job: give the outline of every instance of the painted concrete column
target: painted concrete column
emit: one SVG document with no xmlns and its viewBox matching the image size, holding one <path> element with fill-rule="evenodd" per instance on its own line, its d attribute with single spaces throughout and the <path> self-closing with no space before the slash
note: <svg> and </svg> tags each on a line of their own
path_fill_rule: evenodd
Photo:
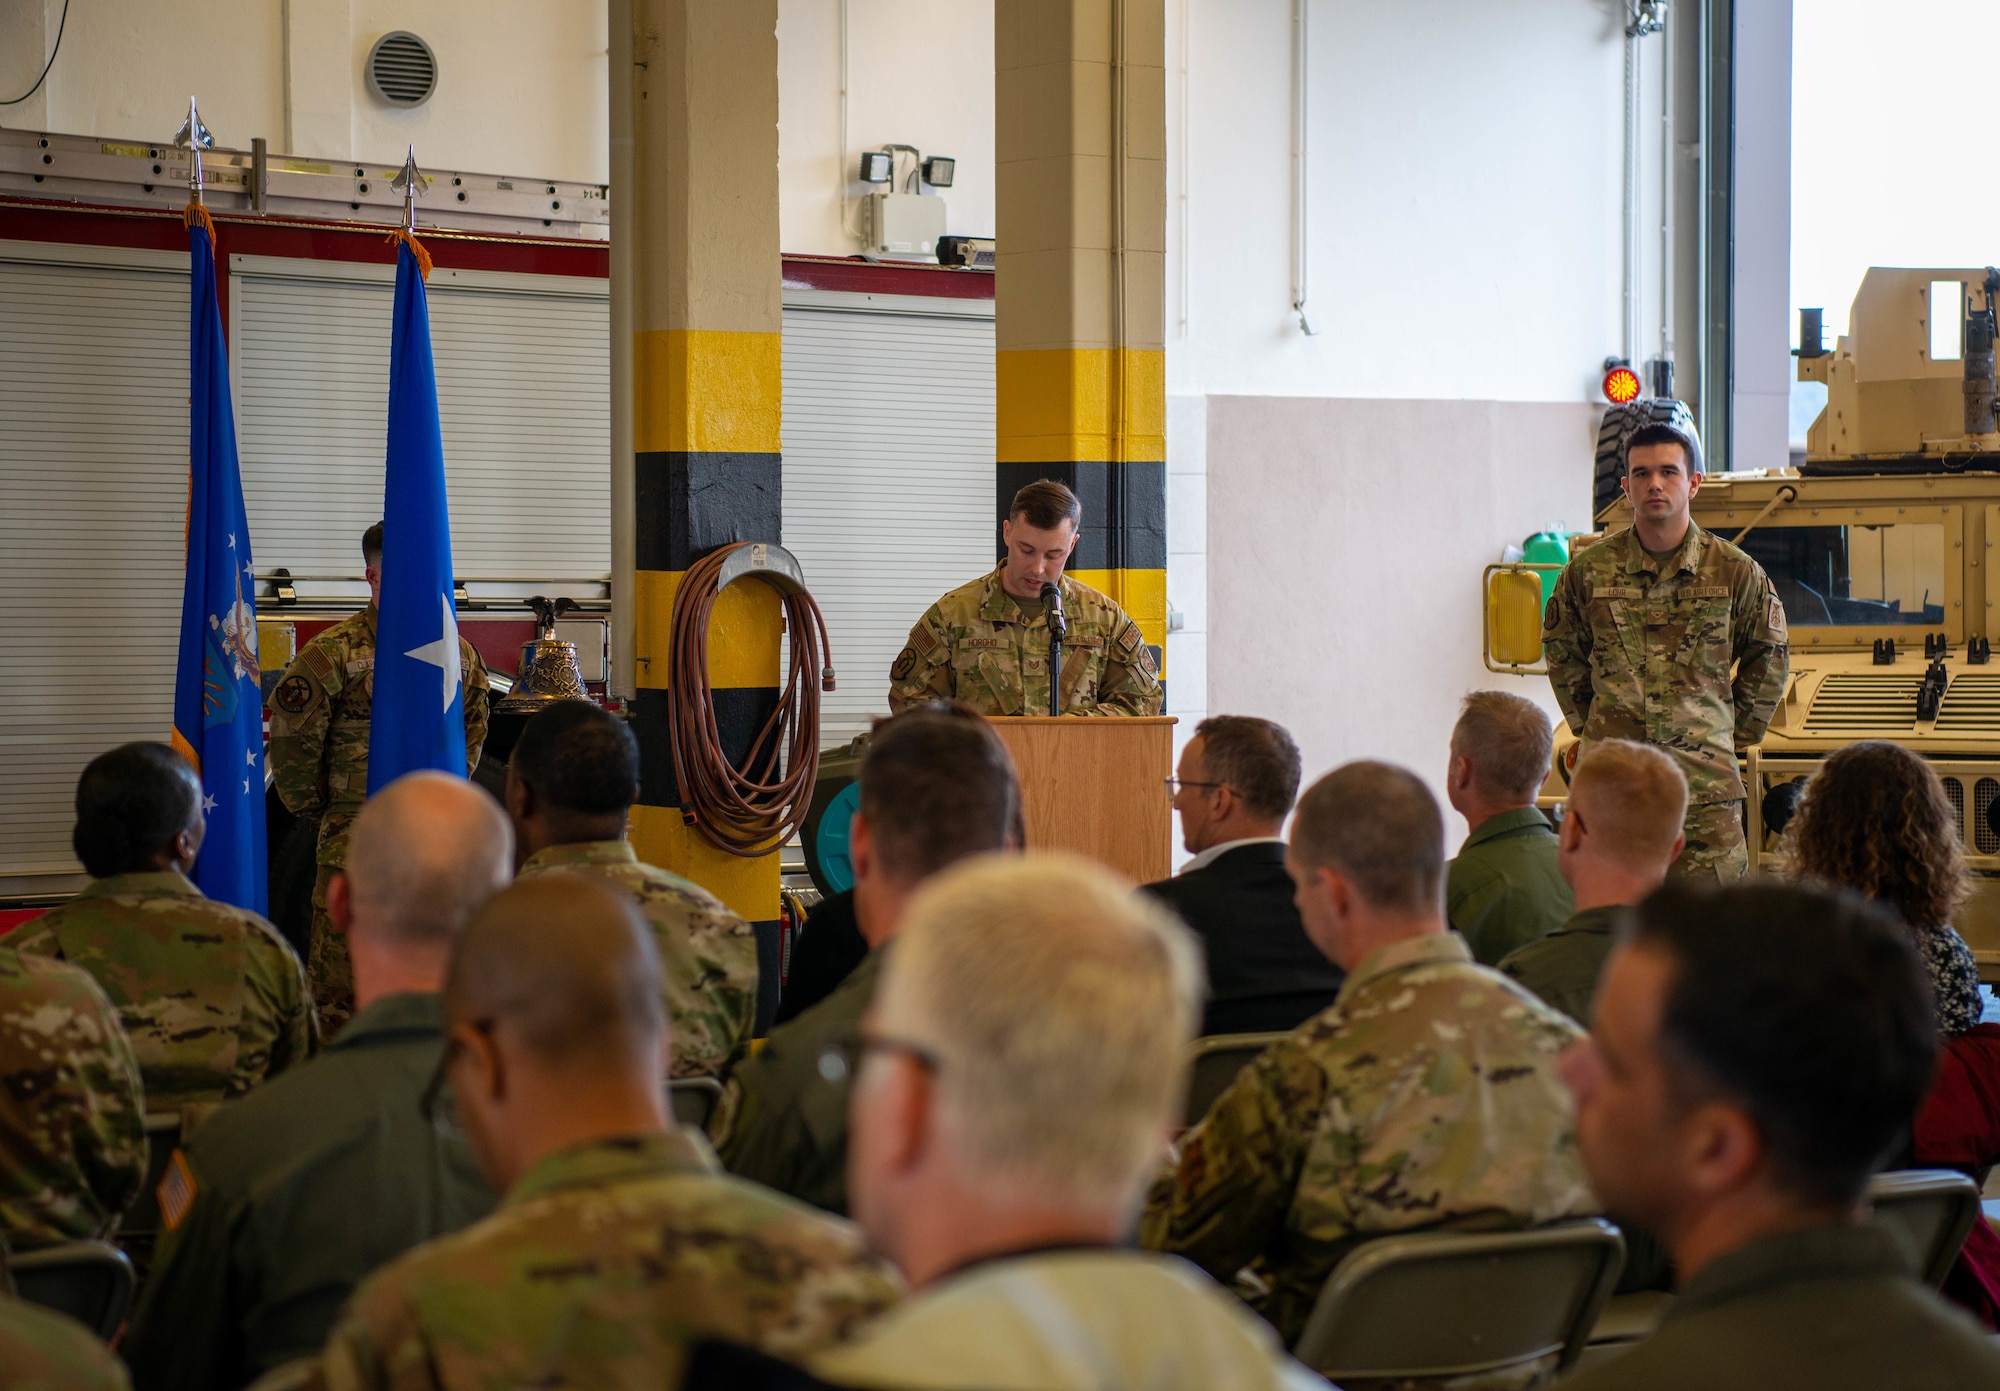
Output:
<svg viewBox="0 0 2000 1391">
<path fill-rule="evenodd" d="M 642 754 L 642 789 L 632 815 L 632 840 L 640 858 L 693 879 L 759 928 L 764 1019 L 775 1005 L 780 880 L 778 853 L 747 860 L 713 847 L 682 820 L 669 740 L 668 671 L 673 596 L 691 563 L 729 541 L 780 539 L 781 270 L 779 245 L 777 0 L 631 0 L 631 187 L 612 189 L 613 200 L 629 199 L 631 255 L 614 258 L 614 268 L 629 267 L 633 549 L 633 726 Z M 778 699 L 782 610 L 769 586 L 745 583 L 725 590 L 715 606 L 709 646 L 710 678 L 724 750 L 739 766 Z"/>
<path fill-rule="evenodd" d="M 1009 0 L 995 6 L 997 237 L 996 291 L 997 513 L 1003 518 L 1017 488 L 1044 476 L 1067 483 L 1083 501 L 1084 525 L 1069 572 L 1109 595 L 1133 617 L 1158 655 L 1164 643 L 1166 610 L 1164 339 L 1165 186 L 1164 0 Z"/>
</svg>

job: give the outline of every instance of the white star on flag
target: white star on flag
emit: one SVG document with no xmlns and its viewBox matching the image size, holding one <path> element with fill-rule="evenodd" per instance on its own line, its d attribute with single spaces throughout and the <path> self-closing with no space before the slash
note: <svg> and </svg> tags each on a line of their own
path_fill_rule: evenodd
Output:
<svg viewBox="0 0 2000 1391">
<path fill-rule="evenodd" d="M 450 594 L 441 594 L 442 614 L 441 634 L 437 640 L 406 652 L 407 657 L 439 667 L 441 674 L 442 696 L 441 711 L 448 711 L 462 679 L 462 670 L 454 608 Z"/>
<path fill-rule="evenodd" d="M 243 791 L 246 795 L 250 789 L 250 785 L 248 779 L 243 780 Z"/>
<path fill-rule="evenodd" d="M 205 795 L 203 805 L 204 812 L 211 812 L 215 810 L 217 806 L 217 801 L 213 795 Z"/>
<path fill-rule="evenodd" d="M 227 534 L 227 542 L 228 548 L 235 549 L 236 543 L 233 533 Z"/>
<path fill-rule="evenodd" d="M 256 755 L 254 750 L 246 749 L 246 765 L 254 767 L 256 762 Z"/>
</svg>

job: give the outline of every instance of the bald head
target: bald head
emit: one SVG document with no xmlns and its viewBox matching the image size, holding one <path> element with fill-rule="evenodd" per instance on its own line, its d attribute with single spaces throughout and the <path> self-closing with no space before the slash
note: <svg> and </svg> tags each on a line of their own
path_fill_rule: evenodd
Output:
<svg viewBox="0 0 2000 1391">
<path fill-rule="evenodd" d="M 512 871 L 512 832 L 502 811 L 487 794 L 462 778 L 428 770 L 401 777 L 368 800 L 354 825 L 344 872 L 352 905 L 350 935 L 413 946 L 447 946 L 464 928 L 471 915 L 506 882 Z"/>
<path fill-rule="evenodd" d="M 593 1070 L 621 1071 L 656 1055 L 665 1029 L 658 958 L 651 932 L 634 899 L 602 881 L 555 871 L 515 883 L 490 899 L 472 920 L 454 951 L 444 987 L 444 1010 L 451 1025 L 506 1021 L 509 1037 L 533 1057 L 548 1065 L 589 1064 Z"/>
</svg>

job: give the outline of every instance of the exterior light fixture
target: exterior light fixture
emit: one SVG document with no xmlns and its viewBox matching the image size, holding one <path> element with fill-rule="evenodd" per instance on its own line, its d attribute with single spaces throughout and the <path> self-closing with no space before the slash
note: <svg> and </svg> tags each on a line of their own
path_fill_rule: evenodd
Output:
<svg viewBox="0 0 2000 1391">
<path fill-rule="evenodd" d="M 937 188 L 948 188 L 952 186 L 955 174 L 955 159 L 951 157 L 932 156 L 923 160 L 921 166 L 921 176 L 924 183 Z"/>
<path fill-rule="evenodd" d="M 859 177 L 862 182 L 873 184 L 885 184 L 890 182 L 893 176 L 893 157 L 888 151 L 869 151 L 860 155 Z"/>
</svg>

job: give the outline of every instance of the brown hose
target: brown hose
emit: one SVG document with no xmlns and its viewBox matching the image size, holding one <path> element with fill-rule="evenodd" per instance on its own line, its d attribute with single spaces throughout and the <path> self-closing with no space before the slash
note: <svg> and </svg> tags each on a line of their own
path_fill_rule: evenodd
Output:
<svg viewBox="0 0 2000 1391">
<path fill-rule="evenodd" d="M 817 774 L 820 694 L 834 687 L 827 630 L 819 608 L 808 592 L 785 593 L 782 599 L 789 645 L 789 670 L 777 706 L 756 735 L 740 768 L 732 765 L 723 751 L 708 674 L 708 637 L 719 572 L 726 557 L 746 541 L 712 551 L 690 567 L 676 592 L 672 615 L 669 678 L 671 747 L 684 822 L 717 847 L 749 859 L 773 852 L 798 829 L 809 809 Z"/>
</svg>

